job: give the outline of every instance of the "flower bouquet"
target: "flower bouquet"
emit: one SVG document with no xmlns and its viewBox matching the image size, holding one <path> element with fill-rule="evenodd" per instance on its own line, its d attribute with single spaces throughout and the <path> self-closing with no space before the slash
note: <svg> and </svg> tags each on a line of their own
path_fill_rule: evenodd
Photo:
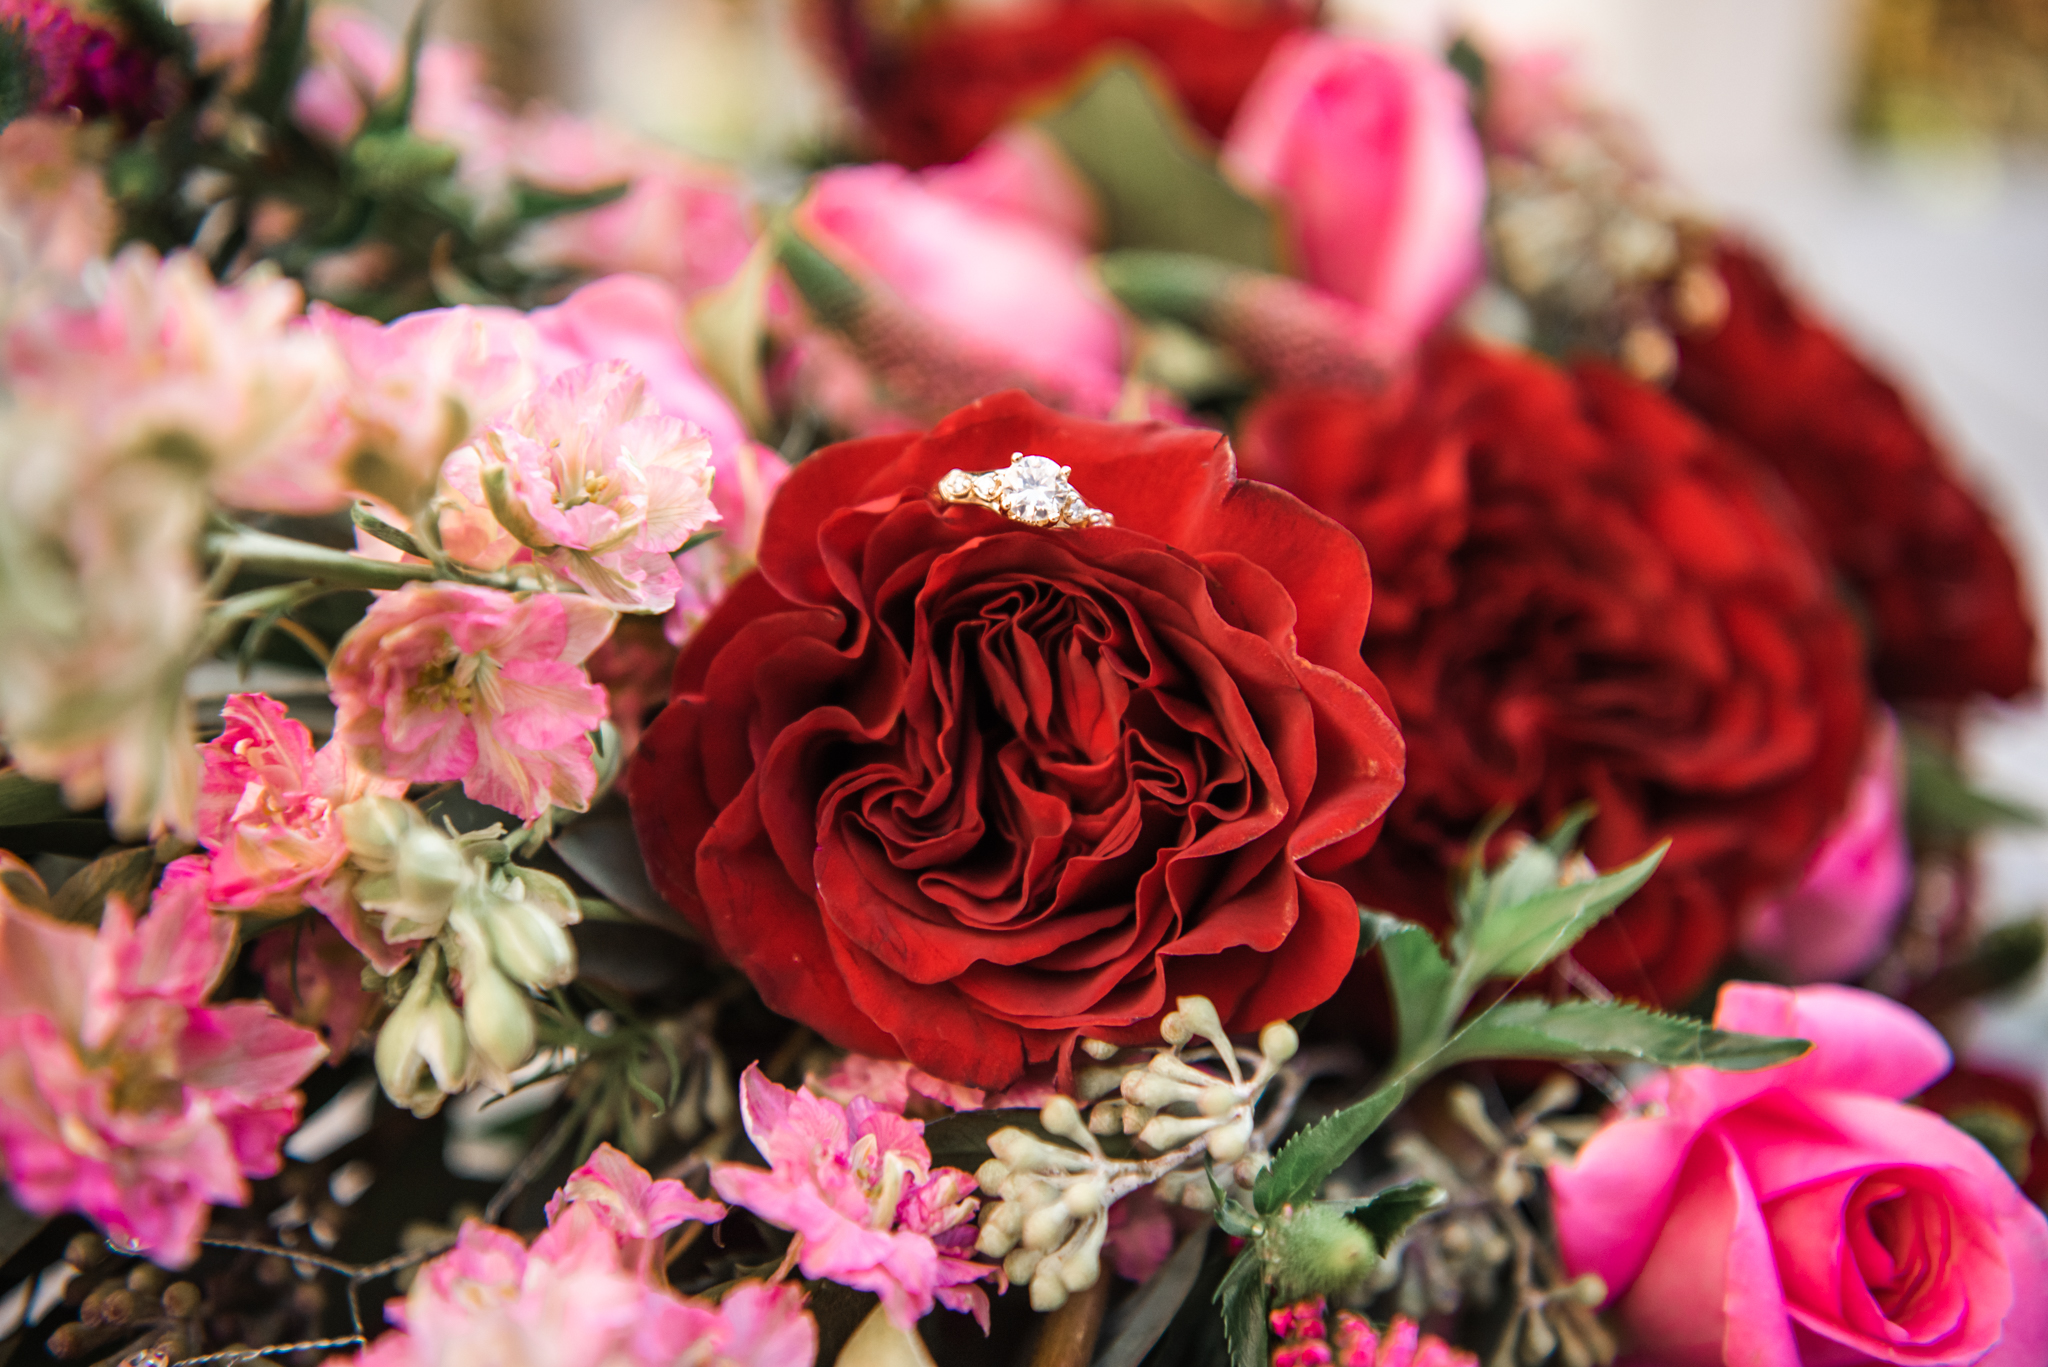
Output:
<svg viewBox="0 0 2048 1367">
<path fill-rule="evenodd" d="M 839 136 L 804 168 L 743 177 L 488 83 L 477 52 L 336 7 L 0 4 L 0 1362 L 686 1367 L 1851 1364 L 2034 1366 L 2048 1354 L 2048 1133 L 2028 1084 L 1954 1062 L 1974 1001 L 2020 982 L 2042 956 L 2041 924 L 1986 926 L 1971 873 L 1977 835 L 2035 814 L 1969 786 L 1957 759 L 1970 705 L 2037 685 L 2030 607 L 1996 523 L 1899 392 L 1803 302 L 1762 251 L 1679 197 L 1631 128 L 1551 59 L 1457 43 L 1443 54 L 1329 29 L 1295 0 L 1061 0 L 1009 9 L 815 0 L 802 16 L 849 101 Z"/>
</svg>

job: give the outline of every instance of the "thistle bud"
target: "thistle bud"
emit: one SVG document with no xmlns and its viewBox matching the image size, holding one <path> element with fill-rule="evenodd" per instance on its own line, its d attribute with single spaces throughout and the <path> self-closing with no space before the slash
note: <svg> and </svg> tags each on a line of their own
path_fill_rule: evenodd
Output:
<svg viewBox="0 0 2048 1367">
<path fill-rule="evenodd" d="M 1312 1204 L 1294 1209 L 1271 1221 L 1260 1243 L 1279 1300 L 1292 1301 L 1318 1296 L 1338 1296 L 1364 1281 L 1378 1261 L 1378 1250 L 1370 1233 L 1332 1205 Z"/>
<path fill-rule="evenodd" d="M 460 1089 L 468 1069 L 468 1048 L 462 1020 L 440 981 L 439 949 L 431 947 L 422 955 L 413 982 L 379 1032 L 374 1051 L 376 1070 L 388 1098 L 422 1118 L 435 1114 L 448 1093 Z"/>
</svg>

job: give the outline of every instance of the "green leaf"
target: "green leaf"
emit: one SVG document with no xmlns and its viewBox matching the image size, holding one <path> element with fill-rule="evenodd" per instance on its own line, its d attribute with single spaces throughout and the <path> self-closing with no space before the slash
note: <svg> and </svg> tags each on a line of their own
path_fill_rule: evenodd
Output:
<svg viewBox="0 0 2048 1367">
<path fill-rule="evenodd" d="M 757 438 L 766 437 L 773 422 L 762 370 L 768 296 L 775 262 L 774 246 L 764 239 L 727 283 L 698 297 L 690 306 L 687 327 L 703 369 L 719 386 Z"/>
<path fill-rule="evenodd" d="M 0 769 L 0 827 L 36 824 L 69 819 L 74 815 L 63 799 L 61 789 L 58 785 L 33 778 L 13 768 Z"/>
<path fill-rule="evenodd" d="M 44 76 L 27 39 L 22 22 L 0 23 L 0 129 L 34 109 Z"/>
<path fill-rule="evenodd" d="M 1459 972 L 1465 981 L 1474 983 L 1491 976 L 1518 977 L 1535 971 L 1567 951 L 1589 930 L 1643 885 L 1659 865 L 1670 844 L 1667 839 L 1634 863 L 1592 879 L 1510 902 L 1489 897 L 1477 920 L 1468 927 L 1469 950 Z M 1521 893 L 1527 884 L 1513 876 L 1547 863 L 1554 869 L 1555 860 L 1544 847 L 1532 844 L 1520 852 L 1494 886 L 1508 885 L 1510 892 Z"/>
<path fill-rule="evenodd" d="M 1397 1078 L 1353 1105 L 1294 1135 L 1276 1156 L 1271 1166 L 1258 1178 L 1254 1190 L 1254 1204 L 1258 1214 L 1269 1215 L 1283 1207 L 1313 1198 L 1323 1183 L 1392 1113 L 1406 1094 L 1406 1079 Z"/>
<path fill-rule="evenodd" d="M 1448 1028 L 1452 1014 L 1463 1005 L 1451 1001 L 1452 970 L 1429 931 L 1419 925 L 1394 916 L 1361 908 L 1362 932 L 1360 955 L 1378 947 L 1396 1010 L 1400 1060 L 1416 1058 L 1434 1046 Z"/>
<path fill-rule="evenodd" d="M 426 31 L 435 0 L 419 0 L 406 28 L 400 86 L 390 100 L 370 112 L 361 132 L 372 135 L 403 130 L 410 125 L 418 89 L 419 66 L 424 47 Z"/>
<path fill-rule="evenodd" d="M 1906 762 L 1908 827 L 1919 841 L 1938 844 L 1963 841 L 1982 831 L 2001 828 L 2040 828 L 2047 819 L 2040 810 L 2020 802 L 1983 793 L 1973 788 L 1956 759 L 1939 741 L 1920 728 L 1904 728 Z"/>
<path fill-rule="evenodd" d="M 1445 1203 L 1447 1197 L 1443 1189 L 1428 1181 L 1414 1181 L 1383 1190 L 1355 1204 L 1350 1218 L 1361 1223 L 1372 1235 L 1382 1256 L 1421 1215 Z"/>
<path fill-rule="evenodd" d="M 555 190 L 524 181 L 515 182 L 513 189 L 513 217 L 523 224 L 529 224 L 560 216 L 584 212 L 603 207 L 624 197 L 633 188 L 630 180 L 607 185 L 590 190 L 569 192 Z"/>
<path fill-rule="evenodd" d="M 1252 1248 L 1246 1248 L 1231 1265 L 1216 1293 L 1215 1299 L 1220 1308 L 1232 1367 L 1266 1367 L 1268 1334 L 1266 1288 L 1262 1261 Z"/>
<path fill-rule="evenodd" d="M 310 0 L 270 0 L 255 73 L 242 96 L 243 109 L 266 123 L 278 123 L 306 65 Z"/>
<path fill-rule="evenodd" d="M 1800 1057 L 1810 1046 L 1807 1041 L 1722 1031 L 1692 1019 L 1662 1014 L 1624 1003 L 1576 1001 L 1554 1004 L 1528 997 L 1499 1003 L 1455 1035 L 1432 1062 L 1436 1068 L 1478 1059 L 1637 1060 L 1665 1066 L 1707 1065 L 1725 1071 L 1754 1071 Z"/>
<path fill-rule="evenodd" d="M 76 872 L 51 894 L 51 913 L 59 920 L 95 927 L 101 921 L 108 896 L 119 895 L 131 910 L 140 913 L 147 904 L 155 875 L 154 851 L 147 846 L 109 852 Z"/>
<path fill-rule="evenodd" d="M 850 327 L 867 301 L 865 288 L 848 272 L 794 228 L 785 227 L 773 234 L 778 262 L 811 309 L 829 326 L 841 331 Z"/>
<path fill-rule="evenodd" d="M 1208 255 L 1152 250 L 1122 250 L 1105 253 L 1096 259 L 1096 273 L 1101 282 L 1126 308 L 1146 318 L 1170 320 L 1206 331 L 1234 287 L 1256 277 L 1255 273 Z"/>
<path fill-rule="evenodd" d="M 1212 156 L 1160 95 L 1154 82 L 1128 61 L 1107 65 L 1068 105 L 1036 121 L 1098 194 L 1111 247 L 1199 253 L 1267 271 L 1282 270 L 1279 229 L 1272 213 L 1226 180 Z"/>
</svg>

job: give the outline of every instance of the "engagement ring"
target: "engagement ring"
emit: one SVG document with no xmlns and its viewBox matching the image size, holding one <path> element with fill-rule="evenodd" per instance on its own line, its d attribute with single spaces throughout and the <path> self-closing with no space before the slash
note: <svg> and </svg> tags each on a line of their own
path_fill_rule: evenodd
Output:
<svg viewBox="0 0 2048 1367">
<path fill-rule="evenodd" d="M 1091 507 L 1069 482 L 1070 469 L 1042 456 L 1016 453 L 1007 469 L 977 472 L 955 469 L 947 473 L 937 485 L 937 494 L 943 502 L 985 507 L 1015 521 L 1031 526 L 1057 528 L 1108 527 L 1115 523 L 1112 514 Z"/>
</svg>

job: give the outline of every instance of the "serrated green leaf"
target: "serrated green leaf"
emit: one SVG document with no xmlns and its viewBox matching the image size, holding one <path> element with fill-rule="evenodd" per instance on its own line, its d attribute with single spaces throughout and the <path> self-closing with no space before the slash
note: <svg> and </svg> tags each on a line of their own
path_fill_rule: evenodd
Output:
<svg viewBox="0 0 2048 1367">
<path fill-rule="evenodd" d="M 1459 1031 L 1432 1062 L 1437 1068 L 1479 1059 L 1636 1060 L 1668 1067 L 1704 1065 L 1727 1071 L 1754 1071 L 1796 1058 L 1810 1047 L 1807 1041 L 1722 1031 L 1694 1019 L 1666 1015 L 1620 1002 L 1573 1001 L 1555 1004 L 1525 997 L 1500 1003 Z"/>
<path fill-rule="evenodd" d="M 37 824 L 71 818 L 74 814 L 63 800 L 61 789 L 58 785 L 33 778 L 15 769 L 0 769 L 0 826 Z"/>
<path fill-rule="evenodd" d="M 1266 1349 L 1268 1340 L 1267 1299 L 1263 1264 L 1253 1249 L 1247 1247 L 1231 1265 L 1216 1293 L 1215 1299 L 1220 1308 L 1232 1367 L 1266 1367 Z"/>
<path fill-rule="evenodd" d="M 1254 1188 L 1254 1204 L 1259 1215 L 1269 1215 L 1287 1205 L 1314 1198 L 1324 1181 L 1391 1115 L 1406 1094 L 1405 1080 L 1397 1079 L 1350 1106 L 1295 1134 L 1276 1155 L 1272 1164 L 1259 1177 Z"/>
<path fill-rule="evenodd" d="M 1400 1061 L 1418 1057 L 1436 1044 L 1448 1027 L 1452 1014 L 1463 1005 L 1451 999 L 1453 973 L 1431 933 L 1418 924 L 1394 916 L 1361 908 L 1361 955 L 1376 947 L 1380 952 L 1396 1012 Z"/>
<path fill-rule="evenodd" d="M 1671 842 L 1667 840 L 1633 863 L 1582 883 L 1548 890 L 1522 900 L 1505 902 L 1489 897 L 1475 922 L 1467 927 L 1468 948 L 1459 972 L 1465 981 L 1474 983 L 1493 976 L 1517 977 L 1531 973 L 1570 950 L 1577 941 L 1643 885 L 1659 865 Z M 1530 866 L 1557 864 L 1548 851 L 1533 843 L 1517 854 L 1517 861 L 1528 855 Z M 1510 890 L 1520 893 L 1527 880 L 1518 880 Z"/>
<path fill-rule="evenodd" d="M 1447 1198 L 1443 1189 L 1428 1181 L 1414 1181 L 1383 1190 L 1356 1204 L 1351 1212 L 1351 1218 L 1361 1224 L 1372 1234 L 1377 1248 L 1383 1255 L 1420 1216 L 1444 1203 Z"/>
<path fill-rule="evenodd" d="M 1271 212 L 1230 183 L 1190 129 L 1171 110 L 1142 71 L 1126 61 L 1109 64 L 1064 107 L 1036 121 L 1095 190 L 1102 207 L 1110 247 L 1197 253 L 1271 272 L 1282 270 L 1279 229 Z"/>
</svg>

